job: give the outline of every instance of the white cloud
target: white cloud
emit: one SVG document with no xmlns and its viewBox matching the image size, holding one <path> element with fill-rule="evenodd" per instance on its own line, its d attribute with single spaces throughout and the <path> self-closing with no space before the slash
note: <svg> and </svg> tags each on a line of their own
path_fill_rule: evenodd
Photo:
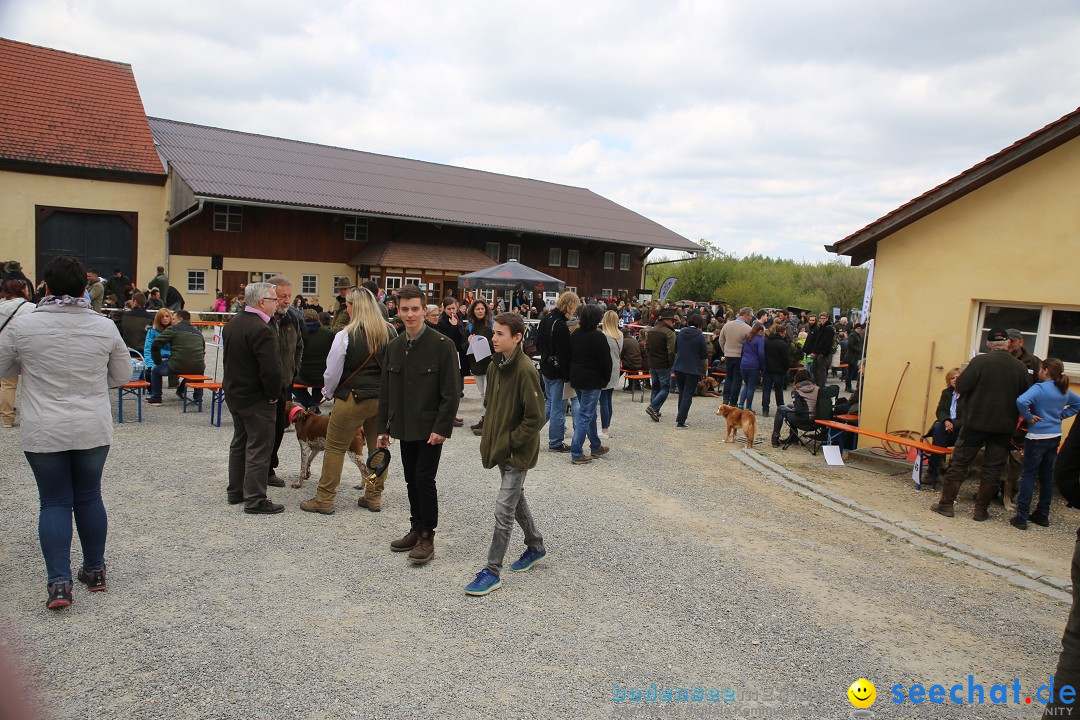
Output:
<svg viewBox="0 0 1080 720">
<path fill-rule="evenodd" d="M 727 250 L 819 259 L 829 244 L 1076 107 L 1080 73 L 1080 12 L 1070 0 L 1047 0 L 1024 8 L 1009 0 L 871 3 L 848 0 L 742 2 L 699 0 L 664 3 L 613 0 L 494 3 L 471 0 L 449 4 L 421 2 L 199 0 L 170 5 L 109 0 L 8 0 L 0 9 L 7 37 L 132 64 L 150 115 L 467 166 L 588 187 L 692 239 L 705 238 Z"/>
</svg>

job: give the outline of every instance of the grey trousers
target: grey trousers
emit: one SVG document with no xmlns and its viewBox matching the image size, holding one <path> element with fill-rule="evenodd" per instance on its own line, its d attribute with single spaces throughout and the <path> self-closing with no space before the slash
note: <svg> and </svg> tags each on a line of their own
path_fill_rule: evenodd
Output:
<svg viewBox="0 0 1080 720">
<path fill-rule="evenodd" d="M 234 433 L 230 446 L 228 474 L 228 498 L 233 499 L 243 499 L 246 507 L 253 507 L 266 497 L 267 482 L 271 458 L 274 448 L 276 417 L 276 404 L 259 401 L 253 405 L 242 409 L 229 408 L 233 419 Z"/>
<path fill-rule="evenodd" d="M 524 482 L 527 471 L 517 469 L 508 463 L 500 463 L 501 485 L 496 502 L 495 515 L 495 527 L 488 555 L 486 569 L 494 575 L 499 576 L 508 546 L 514 519 L 520 525 L 524 533 L 525 544 L 534 550 L 539 551 L 544 549 L 543 539 L 533 519 L 524 494 Z"/>
</svg>

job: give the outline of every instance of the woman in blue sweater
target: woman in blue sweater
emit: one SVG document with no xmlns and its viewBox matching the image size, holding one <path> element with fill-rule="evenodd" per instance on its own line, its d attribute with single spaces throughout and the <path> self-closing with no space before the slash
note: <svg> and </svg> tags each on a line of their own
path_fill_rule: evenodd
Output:
<svg viewBox="0 0 1080 720">
<path fill-rule="evenodd" d="M 1077 414 L 1080 409 L 1080 398 L 1069 390 L 1069 380 L 1061 360 L 1050 357 L 1042 362 L 1038 382 L 1016 400 L 1021 417 L 1029 424 L 1025 441 L 1021 483 L 1016 506 L 1016 514 L 1009 522 L 1018 529 L 1027 530 L 1027 520 L 1044 527 L 1049 526 L 1049 513 L 1053 489 L 1053 469 L 1062 432 L 1061 421 Z M 1040 494 L 1036 513 L 1028 515 L 1036 478 L 1039 478 Z"/>
<path fill-rule="evenodd" d="M 752 410 L 752 402 L 760 373 L 765 370 L 765 345 L 763 336 L 764 326 L 759 322 L 755 322 L 745 340 L 740 363 L 740 370 L 743 386 L 742 392 L 738 404 L 739 409 Z"/>
</svg>

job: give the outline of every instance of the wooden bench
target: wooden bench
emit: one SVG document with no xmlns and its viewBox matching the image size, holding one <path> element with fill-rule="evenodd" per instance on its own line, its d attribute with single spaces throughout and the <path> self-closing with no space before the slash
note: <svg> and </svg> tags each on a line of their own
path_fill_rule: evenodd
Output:
<svg viewBox="0 0 1080 720">
<path fill-rule="evenodd" d="M 859 415 L 857 414 L 841 414 L 835 416 L 835 420 L 847 423 L 854 423 L 858 421 Z"/>
<path fill-rule="evenodd" d="M 840 422 L 823 420 L 815 420 L 816 423 L 828 428 L 850 432 L 913 448 L 921 452 L 946 456 L 953 452 L 952 448 L 938 446 L 901 436 L 883 433 Z M 832 434 L 829 432 L 827 444 L 831 444 Z M 920 484 L 921 478 L 922 465 L 920 465 Z"/>
<path fill-rule="evenodd" d="M 184 381 L 187 387 L 193 387 L 193 384 L 209 382 L 213 380 L 213 377 L 202 374 L 192 373 L 190 374 L 178 374 L 177 377 Z M 199 412 L 202 412 L 202 403 L 189 398 L 186 391 L 181 396 L 183 413 L 187 413 L 187 407 L 192 404 L 197 405 Z"/>
<path fill-rule="evenodd" d="M 123 401 L 125 396 L 135 397 L 137 402 L 138 414 L 137 413 L 138 422 L 142 423 L 142 404 L 143 392 L 150 388 L 150 383 L 142 380 L 128 382 L 118 387 L 118 423 L 124 423 L 123 414 Z"/>
<path fill-rule="evenodd" d="M 220 427 L 222 418 L 223 400 L 223 394 L 222 383 L 218 382 L 189 382 L 188 387 L 194 390 L 197 389 L 210 392 L 211 413 L 210 414 L 210 423 L 215 426 Z M 202 402 L 190 401 L 199 406 L 199 412 L 202 412 Z"/>
<path fill-rule="evenodd" d="M 651 373 L 639 373 L 633 374 L 626 374 L 624 377 L 625 380 L 632 381 L 647 381 L 651 380 Z M 638 402 L 644 402 L 645 387 L 643 383 L 640 387 L 641 397 Z M 630 388 L 632 401 L 633 401 L 635 390 L 632 382 L 631 383 Z"/>
</svg>

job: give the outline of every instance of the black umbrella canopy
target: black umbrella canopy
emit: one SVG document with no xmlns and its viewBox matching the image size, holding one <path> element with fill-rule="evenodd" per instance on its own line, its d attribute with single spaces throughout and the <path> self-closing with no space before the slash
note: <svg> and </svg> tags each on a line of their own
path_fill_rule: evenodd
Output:
<svg viewBox="0 0 1080 720">
<path fill-rule="evenodd" d="M 566 284 L 561 280 L 512 260 L 508 262 L 471 273 L 459 276 L 459 288 L 471 290 L 476 289 L 496 289 L 512 291 L 561 292 Z"/>
</svg>

